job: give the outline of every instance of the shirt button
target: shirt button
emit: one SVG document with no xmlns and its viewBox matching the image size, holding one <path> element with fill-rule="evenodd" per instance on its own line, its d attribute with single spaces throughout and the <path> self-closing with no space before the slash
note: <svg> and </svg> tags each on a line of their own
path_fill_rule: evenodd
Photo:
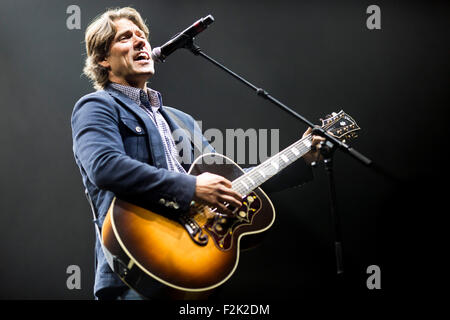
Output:
<svg viewBox="0 0 450 320">
<path fill-rule="evenodd" d="M 138 125 L 135 129 L 137 133 L 138 131 L 138 133 L 142 132 L 142 128 L 139 126 Z"/>
<path fill-rule="evenodd" d="M 163 203 L 164 205 L 166 201 L 165 200 L 165 199 L 161 198 L 159 201 L 159 203 L 163 205 Z"/>
</svg>

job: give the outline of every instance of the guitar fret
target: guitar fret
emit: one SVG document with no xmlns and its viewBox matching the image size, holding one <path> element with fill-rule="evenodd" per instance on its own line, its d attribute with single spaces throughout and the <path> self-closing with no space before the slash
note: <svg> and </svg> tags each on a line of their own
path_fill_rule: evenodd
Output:
<svg viewBox="0 0 450 320">
<path fill-rule="evenodd" d="M 273 167 L 277 170 L 278 170 L 279 166 L 275 161 L 272 161 L 271 163 Z"/>
<path fill-rule="evenodd" d="M 312 133 L 307 136 L 302 138 L 275 155 L 265 161 L 252 170 L 241 176 L 233 181 L 233 188 L 240 193 L 245 195 L 257 188 L 266 181 L 270 179 L 273 175 L 277 174 L 282 170 L 297 160 L 311 150 L 312 142 Z M 346 128 L 350 128 L 354 131 L 361 129 L 353 122 L 355 121 L 341 111 L 340 113 L 335 115 L 323 124 L 322 128 L 326 130 L 333 126 L 336 122 L 336 121 L 345 116 L 345 119 L 350 121 L 350 126 L 346 123 L 338 123 L 342 126 L 346 124 Z M 243 181 L 247 178 L 246 182 Z M 333 128 L 334 131 L 337 128 Z"/>
<path fill-rule="evenodd" d="M 298 159 L 310 150 L 311 142 L 311 135 L 301 139 L 282 151 L 278 154 L 271 157 L 249 172 L 236 179 L 233 183 L 234 184 L 233 189 L 244 196 L 255 189 L 273 176 L 275 175 Z M 243 181 L 247 177 L 247 183 Z"/>
<path fill-rule="evenodd" d="M 308 148 L 310 148 L 312 144 L 311 141 L 310 142 L 307 138 L 304 142 L 303 140 L 303 144 Z"/>
</svg>

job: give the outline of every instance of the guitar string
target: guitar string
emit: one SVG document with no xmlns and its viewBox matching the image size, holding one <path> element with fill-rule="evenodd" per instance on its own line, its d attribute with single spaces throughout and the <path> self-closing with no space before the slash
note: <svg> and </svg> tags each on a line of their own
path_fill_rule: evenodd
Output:
<svg viewBox="0 0 450 320">
<path fill-rule="evenodd" d="M 275 175 L 276 175 L 288 166 L 299 159 L 311 149 L 311 147 L 304 144 L 304 141 L 307 140 L 311 141 L 312 134 L 309 134 L 286 148 L 282 151 L 267 160 L 246 174 L 243 175 L 234 180 L 233 183 L 240 184 L 242 187 L 237 186 L 236 191 L 240 193 L 249 193 L 257 187 L 251 188 L 247 188 L 243 185 L 241 180 L 249 177 L 258 181 L 258 186 L 270 179 Z M 263 177 L 263 179 L 258 178 L 254 175 L 262 170 L 264 173 L 268 173 L 267 169 L 273 167 L 272 163 L 274 160 L 281 165 L 280 166 L 281 169 L 276 169 L 276 171 L 273 175 L 268 174 L 268 177 Z M 321 127 L 326 130 L 336 123 L 338 119 L 342 118 L 343 114 L 342 116 L 336 116 L 333 120 L 326 124 Z M 279 160 L 282 159 L 282 155 L 284 155 L 289 159 L 288 163 L 283 163 Z M 295 155 L 292 150 L 294 147 L 299 151 L 299 155 Z M 293 156 L 290 154 L 291 152 Z"/>
<path fill-rule="evenodd" d="M 243 175 L 234 180 L 233 183 L 237 186 L 232 188 L 238 192 L 243 193 L 250 192 L 269 179 L 303 156 L 308 151 L 310 150 L 310 147 L 305 145 L 304 142 L 306 140 L 311 140 L 311 135 L 308 135 L 295 143 L 284 149 L 284 150 L 263 162 L 263 163 L 256 167 L 246 174 Z M 258 185 L 257 187 L 247 188 L 242 184 L 242 180 L 247 179 L 245 178 L 250 178 L 251 180 L 255 180 L 258 182 L 251 185 Z M 274 162 L 279 164 L 279 168 L 272 174 L 274 168 L 273 164 Z M 288 162 L 282 161 L 282 156 L 284 155 L 288 158 Z M 296 156 L 292 149 L 296 148 L 298 152 Z M 265 176 L 261 175 L 261 171 L 263 172 Z"/>
<path fill-rule="evenodd" d="M 284 163 L 285 166 L 272 175 L 269 176 L 261 182 L 261 179 L 253 176 L 254 179 L 258 181 L 258 186 L 262 184 L 264 181 L 268 180 L 272 177 L 291 164 L 295 161 L 301 158 L 310 148 L 304 144 L 304 141 L 310 139 L 312 135 L 310 134 L 306 136 L 288 147 L 276 155 L 270 158 L 255 168 L 247 174 L 239 177 L 232 182 L 234 184 L 239 184 L 242 179 L 256 173 L 252 172 L 257 169 L 260 170 L 264 170 L 267 172 L 268 167 L 272 166 L 272 163 L 277 156 L 278 155 L 277 161 L 280 162 L 281 154 L 286 154 L 288 158 L 290 163 Z M 241 194 L 248 194 L 257 187 L 249 190 L 246 188 L 240 188 L 232 187 L 235 191 Z M 199 204 L 195 207 L 202 212 L 200 212 L 201 217 L 205 217 L 207 215 L 203 210 L 209 206 L 203 204 Z M 299 152 L 299 156 L 296 156 L 292 151 L 292 150 L 295 146 Z M 292 156 L 286 153 L 289 151 L 292 152 Z M 214 211 L 217 209 L 212 209 L 210 210 Z"/>
<path fill-rule="evenodd" d="M 311 147 L 304 144 L 304 141 L 309 140 L 310 142 L 313 134 L 309 134 L 286 148 L 279 153 L 268 159 L 264 162 L 259 165 L 246 174 L 239 177 L 232 182 L 232 184 L 237 184 L 237 186 L 232 188 L 237 192 L 241 194 L 247 194 L 257 188 L 257 187 L 249 189 L 243 185 L 241 180 L 249 177 L 254 179 L 259 182 L 257 183 L 258 187 L 266 181 L 270 179 L 291 164 L 299 159 L 311 149 Z M 281 155 L 285 155 L 288 159 L 290 163 L 285 163 L 272 175 L 268 175 L 268 177 L 263 177 L 263 179 L 255 177 L 255 174 L 261 170 L 267 170 L 270 166 L 274 167 L 272 164 L 275 158 L 279 164 L 280 163 Z M 208 208 L 213 212 L 218 208 L 211 209 L 208 205 L 200 204 L 196 204 L 196 209 L 201 210 L 200 217 L 207 217 L 203 209 Z M 333 125 L 340 117 L 336 117 L 336 119 L 322 126 L 322 128 L 327 129 Z M 296 156 L 292 150 L 295 147 L 300 153 Z M 292 155 L 287 152 L 291 151 Z M 238 187 L 240 183 L 242 187 Z"/>
</svg>

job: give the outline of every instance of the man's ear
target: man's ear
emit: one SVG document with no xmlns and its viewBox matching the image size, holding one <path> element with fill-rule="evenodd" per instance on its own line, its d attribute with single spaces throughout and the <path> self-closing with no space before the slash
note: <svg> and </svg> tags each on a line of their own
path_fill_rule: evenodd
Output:
<svg viewBox="0 0 450 320">
<path fill-rule="evenodd" d="M 104 60 L 100 61 L 99 64 L 100 65 L 105 68 L 108 69 L 110 69 L 110 64 L 108 60 L 106 59 L 108 58 L 104 58 Z"/>
</svg>

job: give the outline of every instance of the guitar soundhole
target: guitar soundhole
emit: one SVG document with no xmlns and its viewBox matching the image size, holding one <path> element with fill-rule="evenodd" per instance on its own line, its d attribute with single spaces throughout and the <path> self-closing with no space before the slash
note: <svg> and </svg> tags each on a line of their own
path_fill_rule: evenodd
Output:
<svg viewBox="0 0 450 320">
<path fill-rule="evenodd" d="M 232 217 L 217 214 L 212 218 L 208 219 L 205 225 L 206 229 L 214 241 L 217 247 L 221 250 L 227 250 L 231 248 L 233 240 L 233 236 L 237 229 L 246 225 L 251 225 L 255 215 L 258 213 L 261 207 L 261 200 L 256 194 L 252 192 L 243 200 L 243 205 L 234 211 L 234 216 Z"/>
</svg>

